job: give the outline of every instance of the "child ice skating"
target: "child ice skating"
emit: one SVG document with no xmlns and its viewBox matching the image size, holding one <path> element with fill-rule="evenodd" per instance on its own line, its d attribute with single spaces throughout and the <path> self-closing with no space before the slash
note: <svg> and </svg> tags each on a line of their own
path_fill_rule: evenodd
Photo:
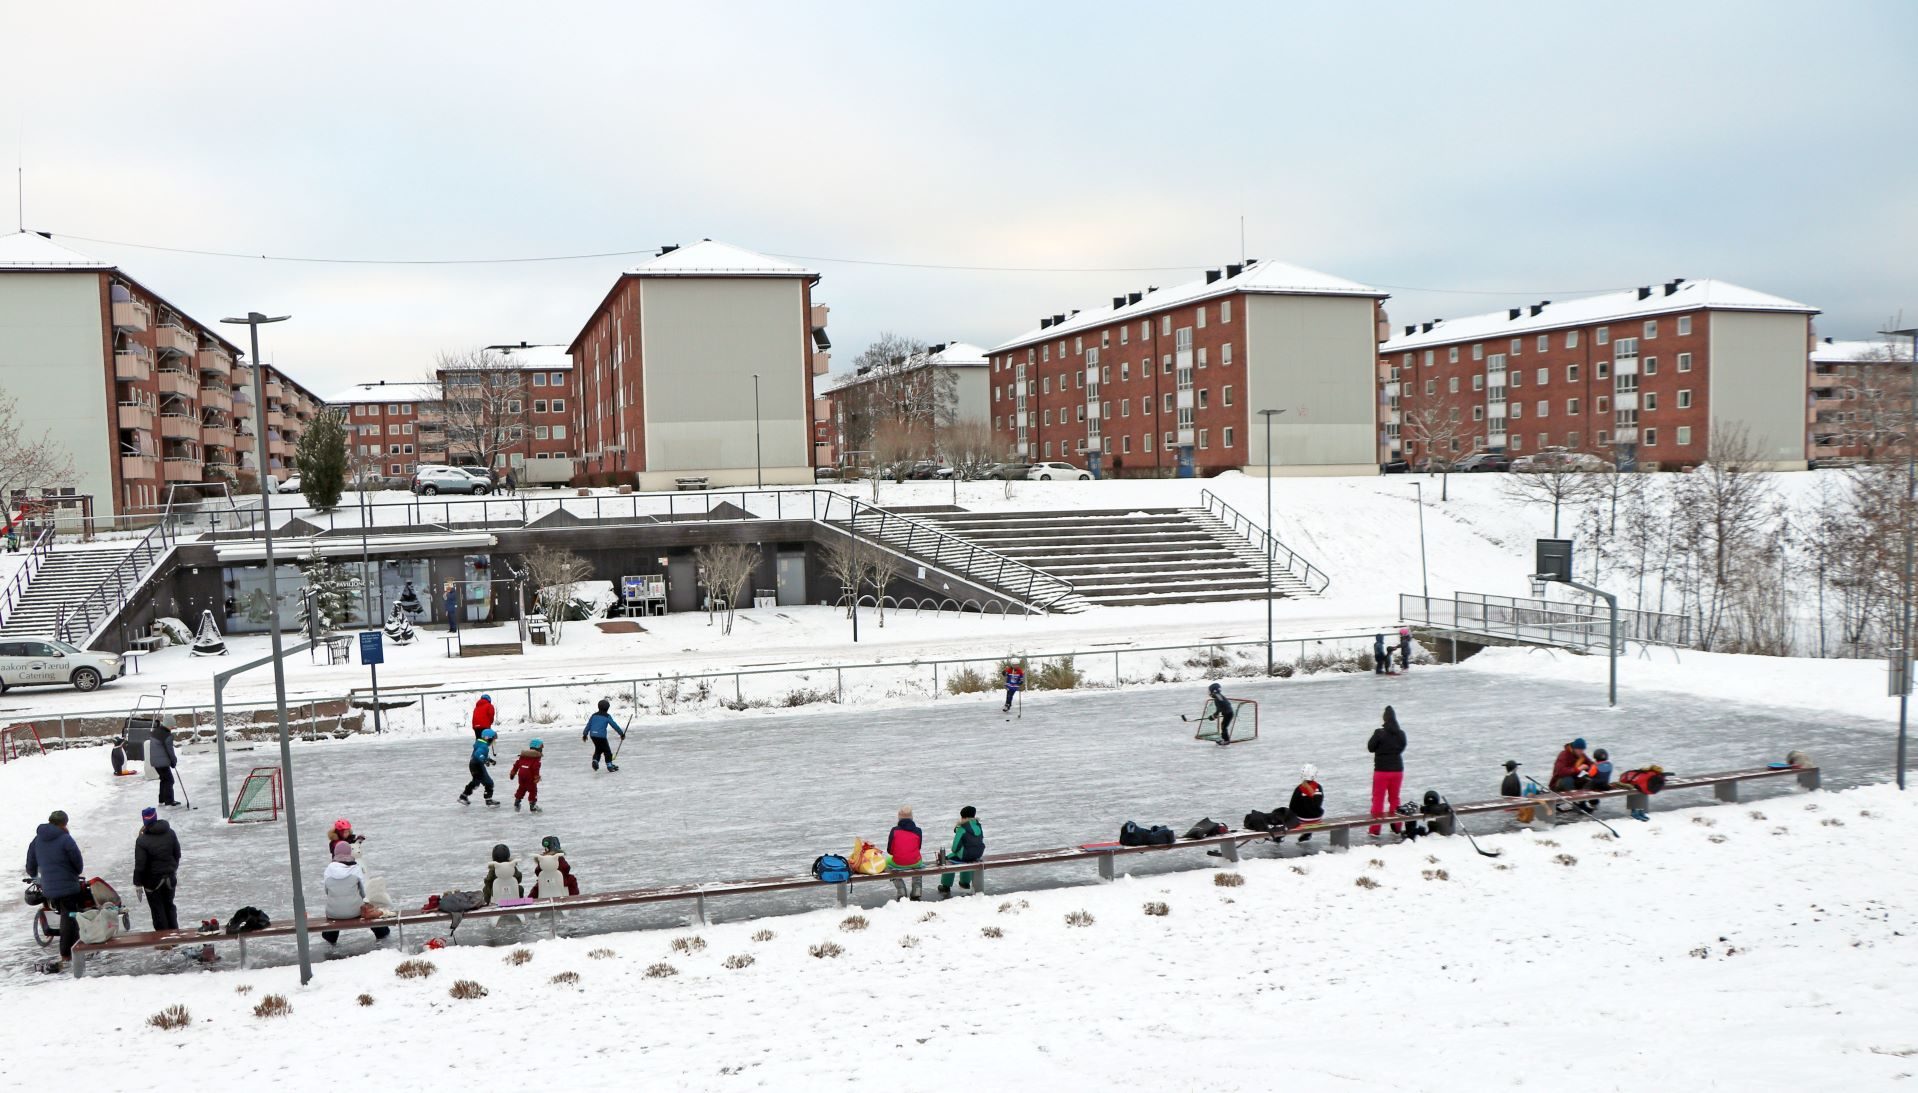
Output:
<svg viewBox="0 0 1918 1093">
<path fill-rule="evenodd" d="M 543 754 L 543 740 L 535 738 L 519 754 L 509 771 L 509 778 L 515 780 L 514 806 L 516 811 L 520 809 L 522 800 L 526 801 L 531 812 L 541 812 L 538 802 L 538 785 Z"/>
<path fill-rule="evenodd" d="M 582 740 L 591 739 L 594 750 L 592 764 L 593 770 L 598 770 L 604 757 L 607 772 L 615 772 L 619 769 L 614 761 L 614 753 L 608 744 L 608 729 L 617 732 L 622 742 L 626 736 L 626 731 L 616 723 L 610 715 L 610 700 L 603 699 L 598 702 L 597 710 L 590 718 L 582 734 Z"/>
<path fill-rule="evenodd" d="M 1219 733 L 1218 744 L 1223 747 L 1232 743 L 1231 731 L 1236 715 L 1233 701 L 1225 696 L 1221 684 L 1214 682 L 1208 687 L 1207 710 L 1201 717 L 1216 721 Z"/>
<path fill-rule="evenodd" d="M 477 740 L 482 731 L 493 727 L 496 714 L 495 708 L 490 698 L 490 694 L 482 694 L 473 709 L 471 719 L 473 732 Z"/>
<path fill-rule="evenodd" d="M 496 736 L 495 730 L 486 729 L 481 731 L 473 746 L 469 763 L 471 778 L 457 800 L 463 804 L 470 804 L 470 795 L 475 788 L 484 787 L 484 804 L 497 808 L 498 802 L 493 799 L 495 784 L 487 768 L 497 763 L 492 756 L 492 746 Z"/>
<path fill-rule="evenodd" d="M 1009 713 L 1023 688 L 1025 677 L 1025 669 L 1017 663 L 1009 663 L 1002 668 L 1002 677 L 1006 693 L 1002 713 Z"/>
</svg>

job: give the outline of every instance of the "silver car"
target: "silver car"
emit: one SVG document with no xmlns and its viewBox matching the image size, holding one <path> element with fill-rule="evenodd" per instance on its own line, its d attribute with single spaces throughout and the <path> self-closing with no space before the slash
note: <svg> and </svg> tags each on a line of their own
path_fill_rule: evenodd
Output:
<svg viewBox="0 0 1918 1093">
<path fill-rule="evenodd" d="M 49 638 L 0 639 L 0 694 L 15 686 L 46 685 L 69 685 L 83 692 L 93 691 L 107 681 L 119 678 L 123 672 L 122 658 L 115 654 L 84 651 L 64 642 Z"/>
</svg>

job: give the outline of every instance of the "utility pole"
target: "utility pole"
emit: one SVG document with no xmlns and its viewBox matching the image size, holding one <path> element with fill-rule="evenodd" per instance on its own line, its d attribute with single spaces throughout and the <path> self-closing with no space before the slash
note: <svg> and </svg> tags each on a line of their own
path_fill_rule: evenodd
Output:
<svg viewBox="0 0 1918 1093">
<path fill-rule="evenodd" d="M 1906 788 L 1908 714 L 1912 685 L 1911 675 L 1912 655 L 1914 541 L 1913 508 L 1918 502 L 1918 438 L 1914 438 L 1914 430 L 1918 430 L 1918 327 L 1879 332 L 1886 335 L 1905 337 L 1912 340 L 1912 359 L 1907 363 L 1908 417 L 1903 430 L 1903 438 L 1907 453 L 1907 484 L 1903 518 L 1904 538 L 1901 621 L 1899 633 L 1900 647 L 1895 651 L 1898 662 L 1893 677 L 1899 688 L 1899 724 L 1896 751 L 1896 783 L 1901 791 Z"/>
<path fill-rule="evenodd" d="M 1274 614 L 1276 537 L 1274 532 L 1273 489 L 1273 468 L 1272 419 L 1286 411 L 1279 409 L 1265 409 L 1257 412 L 1265 421 L 1266 503 L 1267 512 L 1266 575 L 1267 652 L 1267 678 L 1271 677 L 1275 670 L 1274 633 Z"/>
</svg>

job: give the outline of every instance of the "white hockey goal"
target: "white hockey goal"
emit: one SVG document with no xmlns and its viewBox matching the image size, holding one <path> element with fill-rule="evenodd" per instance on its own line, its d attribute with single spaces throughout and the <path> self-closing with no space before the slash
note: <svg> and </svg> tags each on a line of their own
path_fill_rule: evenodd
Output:
<svg viewBox="0 0 1918 1093">
<path fill-rule="evenodd" d="M 242 782 L 228 817 L 228 823 L 265 822 L 277 821 L 284 807 L 281 767 L 273 766 L 253 768 Z"/>
<path fill-rule="evenodd" d="M 1251 700 L 1227 698 L 1235 712 L 1230 727 L 1230 736 L 1233 743 L 1246 742 L 1258 739 L 1259 729 L 1258 704 Z M 1194 739 L 1216 741 L 1220 738 L 1219 721 L 1211 700 L 1209 698 L 1198 724 Z"/>
</svg>

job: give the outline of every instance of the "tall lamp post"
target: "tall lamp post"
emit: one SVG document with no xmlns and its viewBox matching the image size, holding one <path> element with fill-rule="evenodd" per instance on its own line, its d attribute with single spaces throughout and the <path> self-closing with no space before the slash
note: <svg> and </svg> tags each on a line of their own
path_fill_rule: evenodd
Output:
<svg viewBox="0 0 1918 1093">
<path fill-rule="evenodd" d="M 1879 332 L 1884 335 L 1910 338 L 1912 342 L 1912 355 L 1906 380 L 1910 404 L 1909 415 L 1903 431 L 1907 457 L 1907 485 L 1904 512 L 1904 548 L 1901 619 L 1898 648 L 1895 652 L 1898 662 L 1892 678 L 1899 691 L 1899 725 L 1896 753 L 1896 782 L 1901 791 L 1906 788 L 1908 710 L 1911 692 L 1914 539 L 1913 532 L 1913 505 L 1918 502 L 1918 443 L 1914 442 L 1913 430 L 1918 427 L 1918 327 Z"/>
<path fill-rule="evenodd" d="M 1428 601 L 1427 608 L 1429 612 L 1429 579 L 1427 569 L 1426 545 L 1423 518 L 1422 483 L 1414 481 L 1416 496 L 1415 503 L 1418 509 L 1418 522 L 1420 553 L 1422 586 L 1422 595 Z"/>
<path fill-rule="evenodd" d="M 759 392 L 759 375 L 755 373 L 752 377 L 753 383 L 756 488 L 763 488 L 763 465 L 761 453 L 760 403 Z"/>
<path fill-rule="evenodd" d="M 260 358 L 258 326 L 285 321 L 291 316 L 268 316 L 252 311 L 243 318 L 223 318 L 222 323 L 248 325 L 255 387 L 254 405 L 257 471 L 261 486 L 262 527 L 265 557 L 267 602 L 270 608 L 269 628 L 277 724 L 282 766 L 282 784 L 286 817 L 296 944 L 303 986 L 312 979 L 308 925 L 302 885 L 294 786 L 283 657 L 284 651 L 278 605 L 276 570 L 270 512 L 271 499 L 268 455 L 263 363 Z"/>
<path fill-rule="evenodd" d="M 1273 527 L 1273 463 L 1272 426 L 1273 418 L 1284 413 L 1284 409 L 1263 409 L 1258 412 L 1265 422 L 1265 473 L 1267 520 L 1266 535 L 1267 672 L 1268 679 L 1274 674 L 1274 572 L 1276 543 Z"/>
</svg>

